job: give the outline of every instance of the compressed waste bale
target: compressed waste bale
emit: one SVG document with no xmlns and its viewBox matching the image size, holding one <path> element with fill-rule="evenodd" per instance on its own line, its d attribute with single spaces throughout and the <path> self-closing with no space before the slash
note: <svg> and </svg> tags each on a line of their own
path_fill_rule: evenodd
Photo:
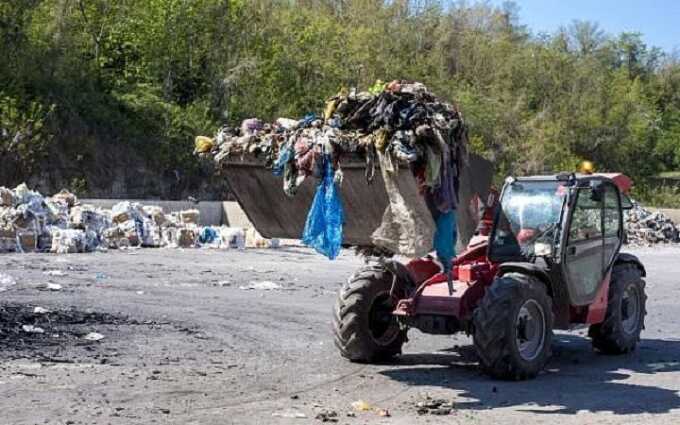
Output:
<svg viewBox="0 0 680 425">
<path fill-rule="evenodd" d="M 45 225 L 37 237 L 37 248 L 39 252 L 50 252 L 51 250 L 53 238 L 53 233 L 58 230 L 63 229 L 57 226 L 51 225 Z"/>
<path fill-rule="evenodd" d="M 30 190 L 26 184 L 22 183 L 14 189 L 14 196 L 16 204 L 30 204 L 35 202 L 42 203 L 44 199 L 42 195 L 37 192 Z"/>
<path fill-rule="evenodd" d="M 176 248 L 177 246 L 178 228 L 173 226 L 166 226 L 161 229 L 161 246 L 169 248 Z"/>
<path fill-rule="evenodd" d="M 13 225 L 6 224 L 2 224 L 0 227 L 0 253 L 16 252 L 17 248 L 17 233 Z"/>
<path fill-rule="evenodd" d="M 245 234 L 244 248 L 278 248 L 280 244 L 279 239 L 268 239 L 263 237 L 256 229 L 252 228 L 248 228 Z"/>
<path fill-rule="evenodd" d="M 162 246 L 162 236 L 160 226 L 156 225 L 156 222 L 150 218 L 145 218 L 141 223 L 141 227 L 139 226 L 137 227 L 141 229 L 141 243 L 143 247 L 158 247 Z"/>
<path fill-rule="evenodd" d="M 87 244 L 85 231 L 78 229 L 55 229 L 52 234 L 51 252 L 59 254 L 76 253 L 80 253 L 85 252 Z"/>
<path fill-rule="evenodd" d="M 39 226 L 38 218 L 34 212 L 26 207 L 26 205 L 21 205 L 14 211 L 13 218 L 13 223 L 16 228 L 28 230 L 37 229 Z"/>
<path fill-rule="evenodd" d="M 86 204 L 81 204 L 73 193 L 64 190 L 47 199 L 23 184 L 12 190 L 2 188 L 0 202 L 8 205 L 0 205 L 0 252 L 30 252 L 34 251 L 62 253 L 94 251 L 98 249 L 134 247 L 197 247 L 201 229 L 197 225 L 201 215 L 197 209 L 165 214 L 160 206 L 148 205 L 144 206 L 136 202 L 123 201 L 118 203 L 109 211 Z M 240 247 L 244 245 L 245 237 L 242 230 L 226 232 L 220 227 L 208 227 L 208 237 L 203 240 L 203 245 L 217 248 Z M 257 132 L 257 124 L 253 127 Z"/>
<path fill-rule="evenodd" d="M 177 246 L 184 248 L 189 248 L 195 246 L 198 236 L 198 228 L 193 226 L 188 226 L 177 229 L 176 240 Z"/>
<path fill-rule="evenodd" d="M 139 203 L 132 203 L 128 201 L 123 201 L 113 206 L 111 212 L 111 218 L 113 222 L 118 224 L 126 222 L 132 220 L 136 219 L 140 219 L 144 214 L 142 207 Z"/>
<path fill-rule="evenodd" d="M 102 234 L 104 230 L 110 227 L 112 223 L 108 215 L 102 210 L 90 205 L 80 205 L 72 208 L 69 213 L 69 227 L 95 232 L 98 236 Z"/>
<path fill-rule="evenodd" d="M 9 189 L 5 187 L 0 187 L 0 207 L 10 207 L 14 206 L 14 196 L 13 192 Z"/>
<path fill-rule="evenodd" d="M 62 200 L 49 199 L 45 201 L 46 209 L 46 219 L 50 224 L 59 226 L 65 229 L 68 225 L 69 217 L 69 208 L 67 203 Z"/>
<path fill-rule="evenodd" d="M 185 210 L 180 212 L 180 215 L 181 223 L 188 224 L 196 224 L 196 226 L 199 222 L 200 216 L 200 211 L 196 209 L 188 209 L 190 210 Z"/>
<path fill-rule="evenodd" d="M 64 189 L 61 190 L 61 191 L 54 195 L 52 197 L 53 200 L 64 202 L 68 207 L 72 207 L 78 203 L 77 197 L 72 193 Z"/>
<path fill-rule="evenodd" d="M 105 247 L 112 249 L 117 249 L 130 246 L 130 242 L 126 237 L 125 233 L 119 226 L 115 226 L 107 229 L 103 232 L 102 236 L 103 242 Z"/>
<path fill-rule="evenodd" d="M 17 245 L 18 251 L 26 253 L 35 252 L 38 246 L 37 244 L 38 240 L 37 233 L 33 231 L 22 230 L 22 231 L 17 232 Z"/>
<path fill-rule="evenodd" d="M 219 246 L 219 235 L 218 230 L 211 226 L 207 226 L 200 229 L 198 241 L 203 245 L 207 245 L 214 244 L 217 240 Z"/>
<path fill-rule="evenodd" d="M 145 215 L 153 220 L 158 227 L 162 226 L 167 220 L 166 216 L 164 213 L 162 208 L 158 206 L 144 206 L 143 209 Z"/>
<path fill-rule="evenodd" d="M 118 225 L 120 229 L 123 232 L 124 238 L 128 241 L 129 245 L 127 246 L 137 246 L 141 245 L 141 237 L 138 226 L 138 222 L 135 220 L 128 220 Z"/>
<path fill-rule="evenodd" d="M 228 227 L 224 226 L 220 228 L 220 236 L 222 245 L 224 248 L 241 249 L 245 249 L 246 245 L 246 234 L 242 228 L 232 227 Z"/>
</svg>

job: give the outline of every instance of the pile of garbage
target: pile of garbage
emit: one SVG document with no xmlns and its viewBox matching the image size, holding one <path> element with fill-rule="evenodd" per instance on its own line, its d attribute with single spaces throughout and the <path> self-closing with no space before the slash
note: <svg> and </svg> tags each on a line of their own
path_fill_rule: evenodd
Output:
<svg viewBox="0 0 680 425">
<path fill-rule="evenodd" d="M 455 244 L 455 216 L 460 170 L 467 157 L 467 132 L 462 115 L 456 106 L 438 100 L 423 83 L 396 80 L 386 84 L 379 81 L 367 91 L 358 92 L 356 88 L 344 89 L 326 101 L 321 115 L 311 113 L 299 120 L 282 118 L 268 124 L 257 118 L 246 119 L 238 128 L 221 127 L 213 138 L 201 136 L 196 138 L 195 154 L 213 158 L 219 168 L 227 166 L 230 158 L 249 155 L 261 158 L 274 174 L 283 178 L 283 191 L 292 197 L 303 180 L 310 176 L 319 179 L 317 193 L 309 212 L 302 241 L 332 259 L 338 254 L 342 241 L 342 226 L 344 215 L 338 187 L 342 182 L 342 158 L 348 154 L 358 154 L 366 159 L 366 182 L 372 183 L 378 162 L 390 203 L 385 211 L 381 225 L 372 235 L 373 244 L 392 253 L 416 257 L 429 253 L 434 245 L 443 262 L 452 257 Z M 401 163 L 407 164 L 419 186 L 423 199 L 411 199 L 402 195 L 396 175 Z"/>
<path fill-rule="evenodd" d="M 633 203 L 633 208 L 626 212 L 626 218 L 625 222 L 627 243 L 635 245 L 650 245 L 662 243 L 680 243 L 680 225 L 676 225 L 673 221 L 660 211 L 654 212 L 647 210 L 637 203 Z"/>
<path fill-rule="evenodd" d="M 199 226 L 200 211 L 193 209 L 167 214 L 160 207 L 125 201 L 115 204 L 111 210 L 98 208 L 91 205 L 81 204 L 75 195 L 64 190 L 51 197 L 43 197 L 40 193 L 30 190 L 24 183 L 12 190 L 0 186 L 0 253 L 15 252 L 23 253 L 31 252 L 76 253 L 135 247 L 175 247 L 188 248 L 195 247 L 236 248 L 243 249 L 246 245 L 246 232 L 240 228 Z"/>
</svg>

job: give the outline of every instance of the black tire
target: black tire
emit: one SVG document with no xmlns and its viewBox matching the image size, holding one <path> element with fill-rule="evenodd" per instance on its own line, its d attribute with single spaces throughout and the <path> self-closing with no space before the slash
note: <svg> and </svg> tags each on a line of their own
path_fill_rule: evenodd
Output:
<svg viewBox="0 0 680 425">
<path fill-rule="evenodd" d="M 401 353 L 402 346 L 407 339 L 407 329 L 401 329 L 396 317 L 391 314 L 395 305 L 389 296 L 393 280 L 393 275 L 381 266 L 367 266 L 357 271 L 340 290 L 334 311 L 333 320 L 334 341 L 342 356 L 354 362 L 371 362 L 389 359 Z"/>
<path fill-rule="evenodd" d="M 482 370 L 494 378 L 510 380 L 522 380 L 535 377 L 545 367 L 551 356 L 552 331 L 553 323 L 552 302 L 543 283 L 535 277 L 519 273 L 508 273 L 496 279 L 487 290 L 473 316 L 474 333 L 473 337 Z M 526 311 L 533 311 L 537 320 L 531 321 L 532 326 L 527 326 Z M 522 347 L 522 338 L 530 349 Z M 535 348 L 529 341 L 536 339 Z"/>
<path fill-rule="evenodd" d="M 592 339 L 593 348 L 606 354 L 623 354 L 634 350 L 640 338 L 640 334 L 644 326 L 644 320 L 646 313 L 646 305 L 645 282 L 640 271 L 635 265 L 629 264 L 614 265 L 609 288 L 607 309 L 604 321 L 599 324 L 592 325 L 589 329 L 589 335 Z M 633 302 L 628 300 L 630 296 L 635 297 Z M 632 306 L 632 302 L 636 303 L 636 307 Z"/>
</svg>

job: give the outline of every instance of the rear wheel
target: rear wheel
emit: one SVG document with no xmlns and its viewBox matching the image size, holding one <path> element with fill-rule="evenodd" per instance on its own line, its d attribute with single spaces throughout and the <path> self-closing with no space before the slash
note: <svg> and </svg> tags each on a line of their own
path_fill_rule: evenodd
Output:
<svg viewBox="0 0 680 425">
<path fill-rule="evenodd" d="M 644 319 L 646 312 L 646 304 L 645 283 L 638 268 L 630 264 L 614 265 L 610 283 L 606 316 L 604 322 L 590 326 L 589 335 L 592 339 L 593 346 L 599 351 L 608 354 L 622 354 L 632 351 L 636 346 L 640 338 L 640 334 L 644 326 Z"/>
<path fill-rule="evenodd" d="M 352 361 L 361 362 L 368 362 L 388 359 L 401 353 L 402 346 L 407 339 L 405 329 L 401 329 L 396 317 L 392 314 L 395 307 L 395 301 L 390 297 L 393 275 L 380 266 L 369 266 L 356 272 L 341 289 L 336 303 L 333 320 L 334 341 L 342 356 Z"/>
<path fill-rule="evenodd" d="M 495 280 L 488 289 L 473 317 L 474 331 L 474 344 L 483 370 L 490 375 L 500 379 L 521 380 L 535 377 L 545 366 L 551 356 L 552 328 L 553 323 L 551 298 L 546 293 L 545 285 L 537 278 L 519 273 L 509 273 Z"/>
</svg>

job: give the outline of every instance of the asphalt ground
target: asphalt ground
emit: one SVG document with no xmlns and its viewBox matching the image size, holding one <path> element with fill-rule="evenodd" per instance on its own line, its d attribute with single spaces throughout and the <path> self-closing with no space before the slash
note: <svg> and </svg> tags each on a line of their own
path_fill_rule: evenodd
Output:
<svg viewBox="0 0 680 425">
<path fill-rule="evenodd" d="M 151 249 L 68 255 L 29 254 L 0 256 L 0 272 L 17 281 L 0 294 L 0 424 L 301 424 L 337 420 L 342 424 L 531 424 L 535 423 L 596 424 L 679 424 L 680 412 L 680 248 L 662 247 L 628 250 L 640 256 L 647 268 L 648 314 L 643 338 L 636 352 L 623 356 L 607 356 L 594 353 L 584 330 L 556 334 L 549 368 L 534 380 L 521 382 L 498 382 L 479 373 L 470 337 L 431 336 L 412 330 L 402 356 L 391 363 L 367 365 L 349 363 L 340 357 L 332 341 L 330 320 L 337 289 L 363 262 L 348 251 L 332 262 L 304 248 L 288 247 L 277 250 L 226 251 Z M 453 408 L 423 412 L 422 405 L 442 403 Z"/>
</svg>

